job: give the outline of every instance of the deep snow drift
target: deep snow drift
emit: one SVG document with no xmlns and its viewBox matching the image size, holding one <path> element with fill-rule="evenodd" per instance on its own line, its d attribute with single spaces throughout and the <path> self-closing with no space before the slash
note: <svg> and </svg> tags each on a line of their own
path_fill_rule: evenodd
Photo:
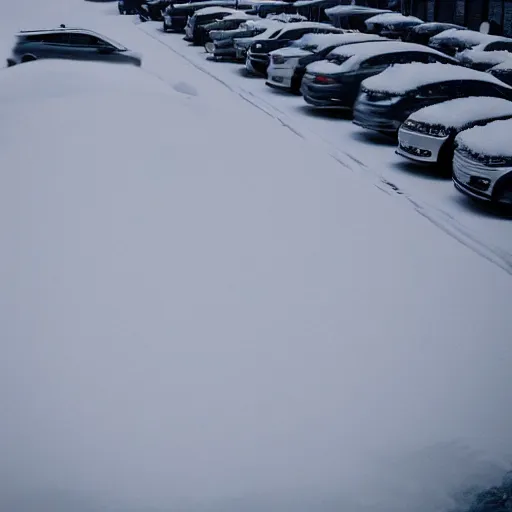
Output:
<svg viewBox="0 0 512 512">
<path fill-rule="evenodd" d="M 2 342 L 0 402 L 5 413 L 0 424 L 0 510 L 31 511 L 65 511 L 176 509 L 232 511 L 441 511 L 453 506 L 453 495 L 469 484 L 498 481 L 509 455 L 512 427 L 510 376 L 512 324 L 509 305 L 512 283 L 508 275 L 356 176 L 272 118 L 203 76 L 170 52 L 164 66 L 175 69 L 176 79 L 168 84 L 135 68 L 64 62 L 37 62 L 0 72 L 0 237 L 0 338 Z M 253 140 L 267 152 L 248 151 Z"/>
</svg>

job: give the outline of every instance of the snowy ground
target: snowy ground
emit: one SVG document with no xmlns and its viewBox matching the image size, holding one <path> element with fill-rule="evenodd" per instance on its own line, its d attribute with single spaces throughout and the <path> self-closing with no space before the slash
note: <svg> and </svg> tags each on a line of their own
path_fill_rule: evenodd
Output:
<svg viewBox="0 0 512 512">
<path fill-rule="evenodd" d="M 441 512 L 453 505 L 452 494 L 472 483 L 489 484 L 510 459 L 512 423 L 510 379 L 512 333 L 509 223 L 472 209 L 447 182 L 406 171 L 383 141 L 370 145 L 361 131 L 341 119 L 312 116 L 302 106 L 301 100 L 267 90 L 261 80 L 240 77 L 237 66 L 206 62 L 201 52 L 182 43 L 180 36 L 160 33 L 157 26 L 117 15 L 115 5 L 68 0 L 20 1 L 0 22 L 3 42 L 18 28 L 64 23 L 97 29 L 144 54 L 144 70 L 89 66 L 78 63 L 36 63 L 0 71 L 0 342 L 0 407 L 5 412 L 0 427 L 0 508 L 1 512 L 137 510 L 264 511 Z M 255 140 L 267 153 L 247 151 Z"/>
</svg>

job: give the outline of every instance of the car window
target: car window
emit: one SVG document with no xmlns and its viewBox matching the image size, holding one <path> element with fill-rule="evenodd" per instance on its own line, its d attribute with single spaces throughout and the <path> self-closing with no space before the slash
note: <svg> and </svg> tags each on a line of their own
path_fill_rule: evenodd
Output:
<svg viewBox="0 0 512 512">
<path fill-rule="evenodd" d="M 436 83 L 432 84 L 429 84 L 419 88 L 416 96 L 427 98 L 437 98 L 441 97 L 446 98 L 453 98 L 457 97 L 457 85 L 452 83 L 445 84 Z"/>
<path fill-rule="evenodd" d="M 304 29 L 294 29 L 296 30 L 292 30 L 286 31 L 279 36 L 278 39 L 281 39 L 294 40 L 298 39 L 307 33 L 308 33 L 312 30 Z"/>
<path fill-rule="evenodd" d="M 492 43 L 491 43 L 486 46 L 485 51 L 507 51 L 512 52 L 512 41 L 508 42 L 509 41 L 497 41 Z"/>
<path fill-rule="evenodd" d="M 101 46 L 107 46 L 106 42 L 96 37 L 89 34 L 75 33 L 69 34 L 69 44 L 75 46 L 92 46 L 96 47 Z"/>
<path fill-rule="evenodd" d="M 68 44 L 69 38 L 69 34 L 65 33 L 51 33 L 49 34 L 45 34 L 42 39 L 43 42 L 49 44 Z"/>
<path fill-rule="evenodd" d="M 370 68 L 374 67 L 387 66 L 396 63 L 399 54 L 384 54 L 369 58 L 361 63 L 361 68 Z"/>
</svg>

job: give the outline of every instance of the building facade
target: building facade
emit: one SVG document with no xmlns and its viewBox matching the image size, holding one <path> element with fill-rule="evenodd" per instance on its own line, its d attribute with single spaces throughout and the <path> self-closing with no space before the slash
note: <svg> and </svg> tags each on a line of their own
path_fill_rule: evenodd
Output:
<svg viewBox="0 0 512 512">
<path fill-rule="evenodd" d="M 479 30 L 481 23 L 485 21 L 490 23 L 490 33 L 497 35 L 504 35 L 512 38 L 512 0 L 402 0 L 402 13 L 416 16 L 426 21 L 434 21 L 454 23 L 465 26 L 473 30 Z"/>
</svg>

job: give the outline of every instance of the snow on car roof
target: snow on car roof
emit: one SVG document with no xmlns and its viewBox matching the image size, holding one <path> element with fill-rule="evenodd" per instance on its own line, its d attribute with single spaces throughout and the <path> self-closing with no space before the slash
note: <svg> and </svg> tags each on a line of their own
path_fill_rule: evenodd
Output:
<svg viewBox="0 0 512 512">
<path fill-rule="evenodd" d="M 473 121 L 482 120 L 501 115 L 512 115 L 512 102 L 505 99 L 493 97 L 469 97 L 467 98 L 460 98 L 444 102 L 423 108 L 413 113 L 409 118 L 416 121 L 432 125 L 440 125 L 459 129 Z"/>
<path fill-rule="evenodd" d="M 423 20 L 413 16 L 405 16 L 400 13 L 392 12 L 385 13 L 379 14 L 368 19 L 365 22 L 366 25 L 383 24 L 395 24 L 405 22 L 419 23 L 423 23 Z"/>
<path fill-rule="evenodd" d="M 512 90 L 512 87 L 508 86 L 496 78 L 489 74 L 464 67 L 449 64 L 435 63 L 428 64 L 418 63 L 410 63 L 408 64 L 399 64 L 388 68 L 381 73 L 371 77 L 363 81 L 363 86 L 368 89 L 376 91 L 382 91 L 399 94 L 415 89 L 424 85 L 440 82 L 455 80 L 475 80 L 489 82 Z"/>
<path fill-rule="evenodd" d="M 244 11 L 235 11 L 235 12 L 223 18 L 223 20 L 229 21 L 230 20 L 237 20 L 241 19 L 245 20 L 246 19 L 248 20 L 253 19 L 257 19 L 256 17 L 248 14 Z"/>
<path fill-rule="evenodd" d="M 445 56 L 438 51 L 428 47 L 414 43 L 408 43 L 400 41 L 388 40 L 384 40 L 384 37 L 382 41 L 374 41 L 364 42 L 353 45 L 340 46 L 332 51 L 331 55 L 355 56 L 361 59 L 363 59 L 379 55 L 385 53 L 403 52 L 415 50 Z"/>
<path fill-rule="evenodd" d="M 342 15 L 356 13 L 362 13 L 360 14 L 368 13 L 382 14 L 387 13 L 391 13 L 392 11 L 385 9 L 380 9 L 362 6 L 352 5 L 340 5 L 326 9 L 325 8 L 325 12 L 328 16 L 331 15 Z"/>
<path fill-rule="evenodd" d="M 288 30 L 301 29 L 305 28 L 306 29 L 310 28 L 313 29 L 330 29 L 338 31 L 343 34 L 343 30 L 336 28 L 332 25 L 324 23 L 307 21 L 300 21 L 298 22 L 294 22 L 288 23 L 284 26 L 282 30 L 283 32 Z"/>
<path fill-rule="evenodd" d="M 431 29 L 435 29 L 441 27 L 446 27 L 446 30 L 456 29 L 461 30 L 466 30 L 464 27 L 449 23 L 437 22 L 428 22 L 419 25 L 413 28 L 412 30 L 417 33 L 424 33 L 430 31 Z"/>
<path fill-rule="evenodd" d="M 496 65 L 489 70 L 490 71 L 499 70 L 497 71 L 501 70 L 505 71 L 512 70 L 512 56 L 507 59 L 502 61 L 500 64 Z"/>
<path fill-rule="evenodd" d="M 213 14 L 222 13 L 229 13 L 234 14 L 238 12 L 237 10 L 231 8 L 223 7 L 209 6 L 211 7 L 207 7 L 199 9 L 200 10 L 194 11 L 196 16 Z"/>
<path fill-rule="evenodd" d="M 467 59 L 476 64 L 480 63 L 484 64 L 485 63 L 496 65 L 501 63 L 506 60 L 510 59 L 512 55 L 509 51 L 478 51 L 474 49 L 469 49 L 464 51 L 459 54 L 459 58 L 463 58 Z"/>
<path fill-rule="evenodd" d="M 308 45 L 316 45 L 318 50 L 337 44 L 349 43 L 363 41 L 387 41 L 386 39 L 375 34 L 368 34 L 355 32 L 353 33 L 343 33 L 339 34 L 335 33 L 329 34 L 306 34 L 296 42 L 295 46 Z"/>
<path fill-rule="evenodd" d="M 478 126 L 461 132 L 456 138 L 456 144 L 475 153 L 491 156 L 512 156 L 512 148 L 510 135 L 512 132 L 512 120 L 499 120 L 483 126 Z"/>
<path fill-rule="evenodd" d="M 316 5 L 325 3 L 327 2 L 332 3 L 332 0 L 297 0 L 299 1 L 295 1 L 292 5 L 296 7 L 300 7 Z"/>
<path fill-rule="evenodd" d="M 430 42 L 433 43 L 440 41 L 453 39 L 462 42 L 472 45 L 475 45 L 494 40 L 504 39 L 499 37 L 481 33 L 476 31 L 470 30 L 459 29 L 453 28 L 442 32 L 430 38 Z"/>
</svg>

